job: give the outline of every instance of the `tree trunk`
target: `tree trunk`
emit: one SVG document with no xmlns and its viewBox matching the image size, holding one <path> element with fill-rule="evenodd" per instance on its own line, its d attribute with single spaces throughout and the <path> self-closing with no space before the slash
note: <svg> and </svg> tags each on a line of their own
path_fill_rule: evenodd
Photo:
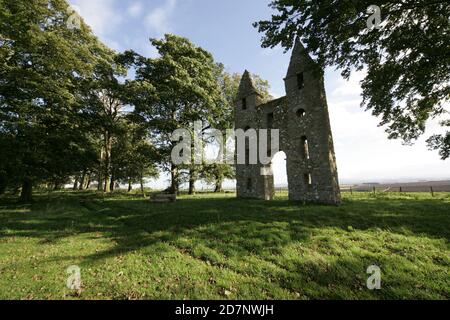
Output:
<svg viewBox="0 0 450 320">
<path fill-rule="evenodd" d="M 98 184 L 97 189 L 98 191 L 102 191 L 103 182 L 102 169 L 101 164 L 98 169 L 97 175 L 98 177 Z M 102 154 L 101 157 L 102 159 Z"/>
<path fill-rule="evenodd" d="M 130 178 L 128 181 L 128 192 L 131 192 L 132 190 L 132 181 Z"/>
<path fill-rule="evenodd" d="M 223 187 L 222 189 L 223 181 L 222 179 L 217 179 L 215 185 L 215 189 L 214 191 L 215 193 L 219 193 L 223 192 Z"/>
<path fill-rule="evenodd" d="M 84 188 L 85 183 L 86 179 L 86 170 L 84 170 L 81 177 L 80 181 L 79 190 L 83 190 Z"/>
<path fill-rule="evenodd" d="M 110 191 L 114 191 L 115 189 L 115 180 L 114 175 L 111 175 L 110 186 Z"/>
<path fill-rule="evenodd" d="M 79 178 L 77 175 L 74 180 L 73 191 L 74 189 L 74 191 L 78 189 L 78 186 Z"/>
<path fill-rule="evenodd" d="M 54 185 L 53 190 L 56 191 L 60 190 L 62 189 L 61 182 L 59 180 L 55 180 L 54 183 Z"/>
<path fill-rule="evenodd" d="M 104 182 L 103 190 L 105 193 L 109 193 L 111 191 L 110 189 L 110 185 L 109 180 L 106 176 Z"/>
<path fill-rule="evenodd" d="M 104 146 L 102 145 L 100 152 L 100 163 L 98 169 L 98 174 L 97 172 L 98 178 L 98 183 L 97 190 L 100 191 L 104 191 L 104 181 L 108 179 L 106 178 L 108 177 L 104 176 L 105 166 L 105 155 Z"/>
<path fill-rule="evenodd" d="M 104 152 L 105 158 L 104 166 L 105 172 L 105 177 L 104 192 L 109 193 L 111 190 L 111 186 L 109 182 L 111 171 L 111 157 L 112 141 L 110 133 L 107 130 L 104 134 L 104 144 L 105 154 Z"/>
<path fill-rule="evenodd" d="M 140 180 L 140 184 L 141 192 L 143 196 L 144 197 L 145 197 L 144 182 L 143 175 L 141 175 Z"/>
<path fill-rule="evenodd" d="M 4 172 L 0 172 L 0 195 L 4 193 L 6 191 L 7 181 L 6 174 Z"/>
<path fill-rule="evenodd" d="M 22 188 L 19 201 L 22 203 L 28 203 L 32 202 L 32 183 L 31 179 L 27 178 L 23 179 Z"/>
<path fill-rule="evenodd" d="M 177 194 L 179 190 L 178 179 L 178 169 L 176 165 L 172 164 L 171 167 L 171 185 L 169 189 L 170 193 L 175 194 Z"/>
<path fill-rule="evenodd" d="M 85 185 L 85 190 L 88 190 L 90 188 L 91 180 L 91 176 L 89 173 L 87 180 L 86 187 Z"/>
<path fill-rule="evenodd" d="M 191 168 L 189 178 L 189 195 L 194 195 L 195 193 L 195 184 L 196 180 L 195 178 L 195 174 Z"/>
</svg>

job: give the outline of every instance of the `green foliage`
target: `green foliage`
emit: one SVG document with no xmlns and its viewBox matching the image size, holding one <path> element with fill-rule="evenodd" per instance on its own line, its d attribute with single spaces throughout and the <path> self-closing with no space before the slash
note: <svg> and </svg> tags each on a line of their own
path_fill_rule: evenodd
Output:
<svg viewBox="0 0 450 320">
<path fill-rule="evenodd" d="M 219 109 L 221 99 L 220 90 L 215 79 L 215 64 L 211 54 L 192 44 L 188 39 L 172 35 L 167 35 L 161 40 L 152 39 L 152 43 L 159 52 L 160 57 L 153 59 L 138 58 L 136 73 L 137 84 L 141 84 L 145 91 L 151 84 L 157 97 L 148 99 L 148 104 L 144 105 L 136 103 L 136 113 L 145 117 L 151 127 L 156 129 L 160 134 L 171 134 L 175 129 L 187 127 L 199 119 L 209 123 L 214 123 L 216 116 L 221 114 L 223 110 Z M 147 94 L 143 92 L 139 96 Z"/>
<path fill-rule="evenodd" d="M 145 175 L 155 176 L 154 154 L 152 146 L 147 143 L 144 136 L 135 129 L 132 117 L 125 121 L 124 111 L 126 102 L 137 90 L 128 84 L 123 84 L 119 79 L 127 74 L 127 65 L 126 55 L 117 55 L 99 41 L 82 21 L 79 29 L 68 28 L 68 18 L 71 13 L 65 0 L 45 0 L 19 1 L 1 0 L 0 5 L 0 101 L 0 170 L 1 174 L 0 191 L 4 191 L 6 186 L 15 187 L 22 186 L 22 200 L 30 202 L 32 187 L 40 184 L 53 185 L 56 189 L 70 181 L 70 176 L 75 177 L 75 188 L 79 181 L 82 189 L 95 175 L 100 189 L 107 191 L 115 184 L 114 169 L 118 180 L 127 172 L 128 179 L 135 180 L 138 173 L 142 182 Z M 118 152 L 129 152 L 127 160 L 122 154 L 112 154 L 113 149 Z"/>
<path fill-rule="evenodd" d="M 448 159 L 450 156 L 450 132 L 446 132 L 446 134 L 438 135 L 434 135 L 430 137 L 427 141 L 429 148 L 433 150 L 438 150 L 442 160 Z M 447 120 L 442 122 L 442 126 L 450 126 L 450 120 Z"/>
<path fill-rule="evenodd" d="M 390 138 L 401 138 L 407 143 L 411 143 L 424 133 L 427 120 L 447 115 L 445 104 L 450 99 L 450 86 L 448 80 L 450 76 L 450 34 L 448 15 L 450 8 L 448 1 L 421 0 L 395 1 L 360 1 L 346 0 L 342 1 L 330 0 L 313 1 L 301 0 L 274 0 L 270 5 L 276 12 L 270 21 L 261 21 L 254 24 L 264 35 L 262 43 L 264 48 L 280 45 L 287 49 L 291 48 L 297 36 L 306 44 L 308 49 L 322 66 L 336 66 L 342 70 L 342 75 L 348 79 L 352 70 L 367 69 L 367 75 L 362 82 L 364 105 L 373 115 L 381 117 L 380 125 L 385 125 Z M 382 20 L 384 24 L 381 29 L 367 30 L 367 20 L 372 13 L 366 13 L 370 5 L 378 5 L 381 9 Z M 440 154 L 444 159 L 448 157 L 449 139 L 444 136 L 437 136 L 430 140 L 430 147 L 441 150 Z M 448 121 L 444 121 L 444 127 L 448 127 Z"/>
<path fill-rule="evenodd" d="M 156 165 L 159 156 L 153 145 L 150 142 L 148 138 L 148 133 L 145 129 L 134 123 L 128 118 L 119 137 L 114 145 L 112 149 L 112 174 L 116 180 L 130 185 L 138 182 L 142 182 L 144 178 L 151 178 L 158 177 L 158 171 Z"/>
<path fill-rule="evenodd" d="M 33 206 L 23 206 L 12 203 L 10 198 L 0 198 L 0 271 L 0 299 L 327 299 L 450 299 L 450 291 L 448 273 L 450 264 L 449 251 L 449 217 L 450 198 L 448 193 L 436 194 L 434 198 L 427 194 L 387 194 L 381 197 L 366 193 L 344 194 L 344 203 L 338 207 L 314 205 L 303 206 L 290 202 L 283 196 L 272 202 L 235 199 L 235 194 L 199 194 L 195 196 L 181 196 L 175 204 L 153 204 L 144 199 L 118 193 L 107 195 L 89 192 L 37 194 Z M 72 293 L 66 286 L 66 268 L 77 264 L 81 269 L 82 291 Z M 367 267 L 375 264 L 381 268 L 381 290 L 367 290 Z"/>
<path fill-rule="evenodd" d="M 21 1 L 4 0 L 0 2 L 0 54 L 1 58 L 0 71 L 0 130 L 2 142 L 10 156 L 0 164 L 0 170 L 7 168 L 9 179 L 15 184 L 28 183 L 35 184 L 52 177 L 66 176 L 77 169 L 75 158 L 82 158 L 85 152 L 90 152 L 84 132 L 78 130 L 80 122 L 78 96 L 82 82 L 93 74 L 96 65 L 109 61 L 111 52 L 96 39 L 85 24 L 81 22 L 81 29 L 70 30 L 67 26 L 68 5 L 65 0 L 46 1 L 42 0 Z M 30 193 L 25 195 L 22 188 L 23 201 L 31 201 L 31 188 L 25 188 Z"/>
<path fill-rule="evenodd" d="M 158 51 L 160 56 L 153 59 L 141 57 L 130 51 L 121 56 L 123 60 L 136 68 L 136 80 L 128 82 L 127 86 L 133 94 L 129 94 L 129 102 L 135 106 L 134 115 L 140 118 L 153 135 L 155 144 L 167 170 L 172 173 L 172 192 L 177 192 L 180 179 L 180 171 L 171 163 L 170 156 L 173 144 L 170 138 L 173 131 L 180 128 L 190 128 L 195 121 L 202 121 L 207 126 L 223 123 L 226 112 L 220 88 L 217 81 L 217 67 L 211 54 L 201 48 L 194 45 L 188 39 L 168 34 L 161 40 L 151 39 L 152 44 Z"/>
<path fill-rule="evenodd" d="M 202 172 L 200 176 L 209 184 L 214 184 L 215 188 L 214 192 L 222 192 L 223 190 L 222 185 L 225 179 L 235 179 L 235 171 L 233 166 L 228 164 L 211 164 L 205 165 Z"/>
</svg>

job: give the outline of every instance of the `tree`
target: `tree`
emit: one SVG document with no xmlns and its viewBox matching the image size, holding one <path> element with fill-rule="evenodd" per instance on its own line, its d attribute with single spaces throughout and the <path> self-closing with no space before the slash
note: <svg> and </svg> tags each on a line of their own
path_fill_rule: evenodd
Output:
<svg viewBox="0 0 450 320">
<path fill-rule="evenodd" d="M 144 193 L 144 183 L 146 178 L 153 178 L 158 177 L 158 172 L 156 164 L 159 160 L 159 156 L 156 150 L 148 138 L 148 133 L 146 129 L 141 127 L 137 121 L 131 115 L 126 118 L 121 134 L 117 138 L 116 142 L 113 146 L 112 151 L 112 174 L 117 181 L 128 184 L 128 192 L 131 192 L 133 183 L 140 183 L 141 187 L 141 192 Z"/>
<path fill-rule="evenodd" d="M 53 177 L 60 178 L 74 174 L 77 164 L 72 161 L 75 155 L 84 153 L 87 140 L 85 134 L 79 130 L 79 107 L 77 95 L 81 81 L 92 75 L 93 69 L 100 61 L 108 61 L 110 51 L 95 38 L 89 28 L 81 20 L 79 29 L 68 28 L 68 3 L 64 0 L 32 0 L 28 1 L 0 0 L 0 133 L 10 155 L 1 166 L 7 168 L 8 181 L 13 185 L 22 185 L 20 200 L 24 202 L 32 201 L 32 186 Z M 55 150 L 55 144 L 60 146 Z"/>
<path fill-rule="evenodd" d="M 205 169 L 202 171 L 201 176 L 208 184 L 214 184 L 214 192 L 218 193 L 223 191 L 223 182 L 227 179 L 235 179 L 235 171 L 233 166 L 226 164 L 208 164 L 210 165 L 205 165 Z"/>
<path fill-rule="evenodd" d="M 438 150 L 439 154 L 443 160 L 449 158 L 450 156 L 450 132 L 447 132 L 444 136 L 443 134 L 439 135 L 434 135 L 430 137 L 427 141 L 430 149 L 437 150 Z M 445 120 L 447 121 L 442 121 L 442 126 L 450 127 L 450 120 Z"/>
<path fill-rule="evenodd" d="M 81 96 L 82 112 L 85 117 L 86 123 L 90 124 L 90 132 L 94 134 L 97 138 L 99 159 L 99 165 L 97 174 L 98 184 L 98 189 L 106 192 L 114 190 L 115 178 L 112 172 L 112 148 L 118 136 L 123 133 L 123 125 L 125 105 L 123 101 L 125 99 L 125 85 L 119 81 L 119 77 L 126 75 L 126 66 L 121 63 L 121 56 L 117 55 L 112 55 L 113 61 L 105 61 L 97 65 L 91 78 L 86 79 L 83 86 L 83 92 Z"/>
<path fill-rule="evenodd" d="M 381 125 L 385 125 L 390 140 L 400 138 L 406 143 L 411 143 L 424 133 L 427 120 L 440 117 L 448 114 L 445 104 L 450 98 L 450 32 L 448 17 L 450 6 L 449 1 L 423 0 L 383 1 L 324 0 L 318 1 L 296 0 L 274 0 L 270 5 L 276 12 L 270 21 L 259 21 L 254 24 L 264 35 L 262 41 L 263 47 L 283 46 L 286 50 L 292 47 L 297 38 L 301 39 L 322 67 L 336 66 L 342 69 L 342 74 L 347 80 L 353 70 L 367 69 L 367 75 L 362 82 L 363 94 L 363 105 L 376 116 L 381 116 Z M 430 148 L 439 149 L 443 160 L 449 157 L 450 131 L 443 135 L 437 135 L 428 140 Z M 372 29 L 367 28 L 373 20 L 372 12 L 367 13 L 367 9 L 378 5 L 381 9 L 382 24 Z M 449 128 L 449 121 L 443 120 L 441 126 Z"/>
<path fill-rule="evenodd" d="M 160 55 L 158 58 L 152 59 L 141 57 L 131 52 L 125 53 L 124 57 L 133 57 L 136 73 L 136 81 L 128 84 L 134 95 L 130 95 L 130 103 L 135 106 L 135 114 L 144 120 L 146 126 L 151 130 L 156 145 L 164 163 L 164 168 L 170 171 L 171 177 L 171 183 L 170 192 L 178 192 L 180 174 L 179 167 L 171 161 L 171 152 L 176 143 L 171 140 L 171 136 L 175 129 L 190 128 L 195 121 L 202 121 L 206 124 L 214 124 L 216 119 L 220 119 L 223 111 L 220 109 L 222 96 L 215 77 L 215 64 L 212 55 L 201 48 L 194 45 L 188 39 L 168 34 L 161 40 L 151 39 L 151 43 L 155 46 Z"/>
</svg>

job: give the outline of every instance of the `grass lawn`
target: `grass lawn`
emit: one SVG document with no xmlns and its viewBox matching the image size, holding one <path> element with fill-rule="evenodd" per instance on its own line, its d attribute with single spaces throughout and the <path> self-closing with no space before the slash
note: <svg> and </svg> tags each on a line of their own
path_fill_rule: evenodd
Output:
<svg viewBox="0 0 450 320">
<path fill-rule="evenodd" d="M 74 193 L 64 192 L 37 195 L 32 206 L 19 206 L 10 198 L 0 198 L 0 298 L 5 299 L 369 299 L 450 299 L 450 194 L 403 194 L 374 195 L 366 193 L 344 196 L 344 204 L 338 207 L 311 205 L 304 206 L 288 202 L 284 196 L 272 202 L 237 200 L 233 194 L 184 196 L 176 204 L 152 204 L 138 197 L 121 194 L 105 196 L 91 192 Z M 73 292 L 66 288 L 66 270 L 71 264 L 81 267 L 82 291 Z M 381 290 L 370 291 L 366 288 L 367 268 L 371 265 L 380 266 L 382 273 Z"/>
</svg>

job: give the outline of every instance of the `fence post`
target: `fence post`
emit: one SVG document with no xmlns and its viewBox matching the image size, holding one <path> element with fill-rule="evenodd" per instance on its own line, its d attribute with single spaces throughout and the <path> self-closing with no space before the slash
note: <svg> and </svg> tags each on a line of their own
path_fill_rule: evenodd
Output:
<svg viewBox="0 0 450 320">
<path fill-rule="evenodd" d="M 402 187 L 400 185 L 399 190 L 400 194 L 402 191 Z"/>
<path fill-rule="evenodd" d="M 353 195 L 353 191 L 351 185 L 350 187 L 350 191 L 351 195 Z"/>
<path fill-rule="evenodd" d="M 376 187 L 374 185 L 373 189 L 373 193 L 376 194 Z"/>
<path fill-rule="evenodd" d="M 434 196 L 434 191 L 432 186 L 430 187 L 431 195 L 433 198 Z"/>
</svg>

